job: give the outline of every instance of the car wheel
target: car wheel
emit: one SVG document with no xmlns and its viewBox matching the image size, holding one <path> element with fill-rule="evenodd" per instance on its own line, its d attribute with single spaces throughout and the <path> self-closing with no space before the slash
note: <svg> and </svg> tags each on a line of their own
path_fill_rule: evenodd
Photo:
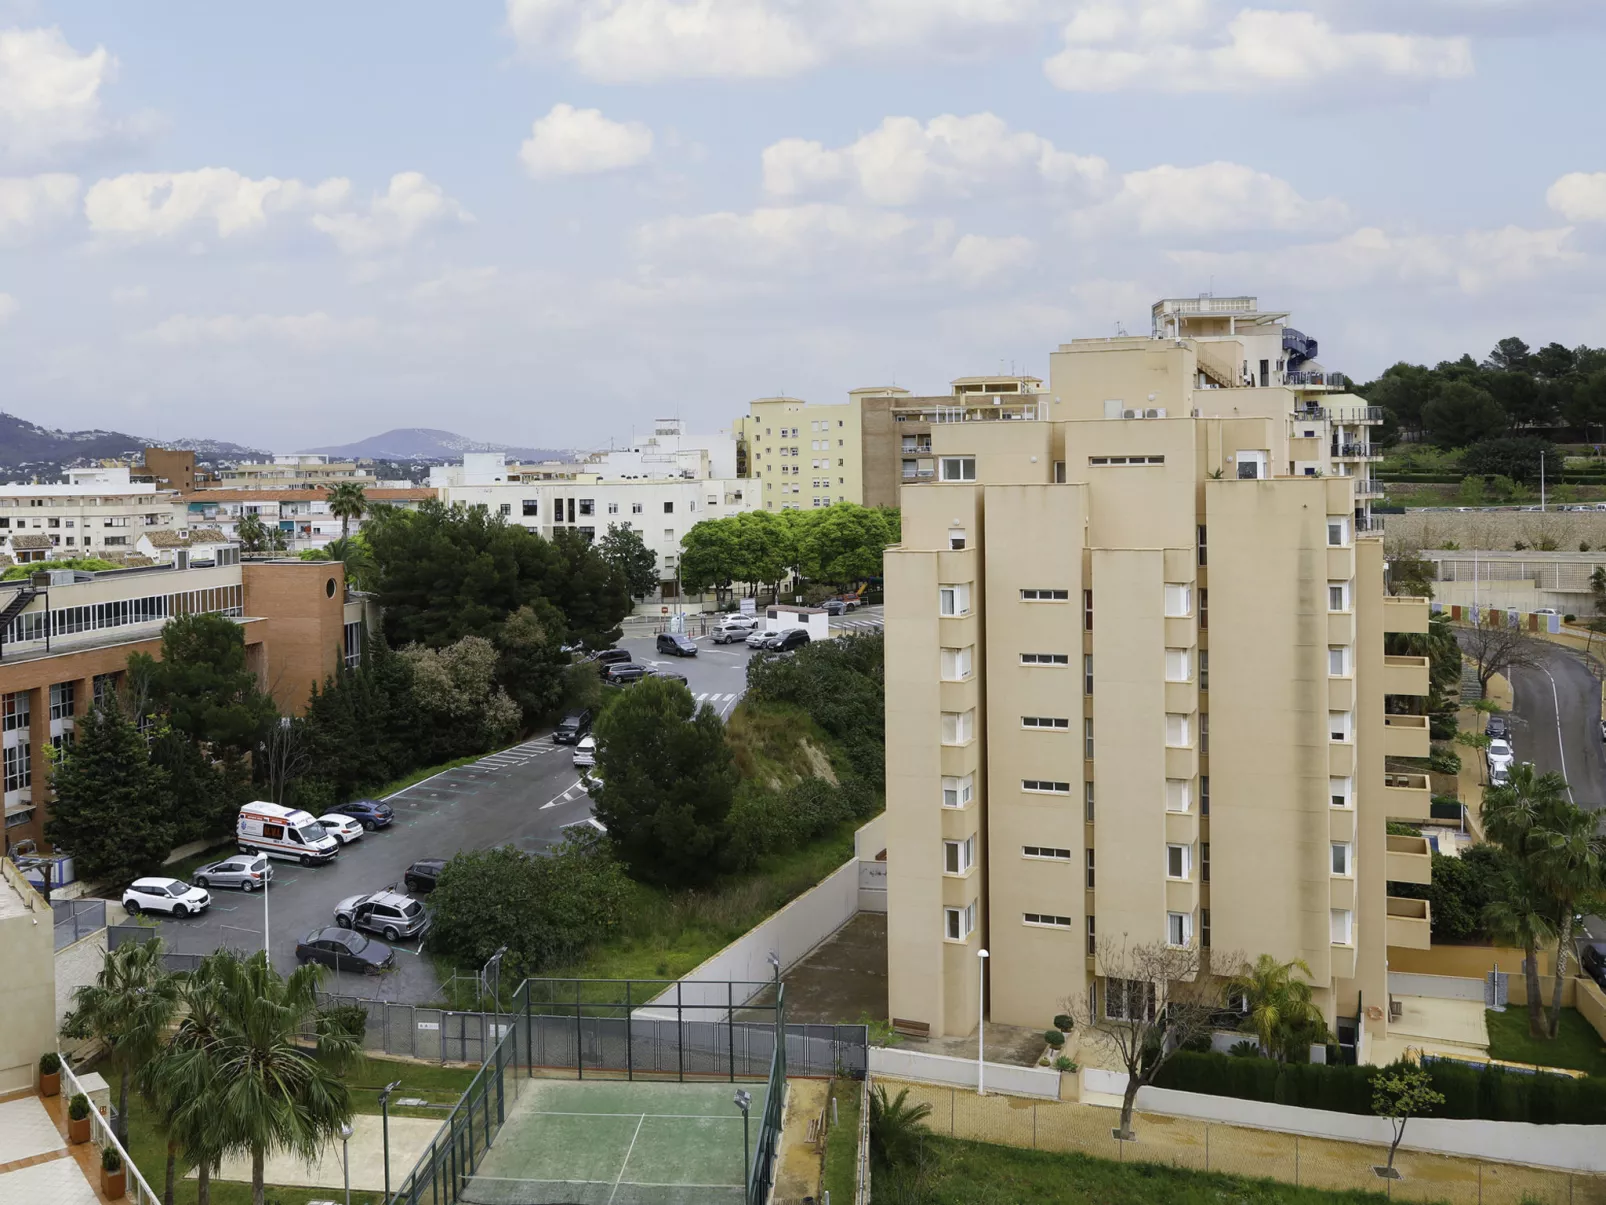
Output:
<svg viewBox="0 0 1606 1205">
<path fill-rule="evenodd" d="M 386 940 L 393 943 L 399 940 L 399 931 L 393 926 L 386 926 L 382 932 Z"/>
<path fill-rule="evenodd" d="M 140 912 L 140 906 L 137 902 L 131 901 L 125 901 L 124 907 L 127 914 L 131 916 L 137 916 Z"/>
<path fill-rule="evenodd" d="M 300 864 L 304 867 L 310 867 L 314 864 L 313 859 L 309 856 L 304 854 L 299 857 Z"/>
<path fill-rule="evenodd" d="M 353 927 L 352 920 L 346 916 L 337 915 L 335 919 L 338 926 L 342 928 L 349 929 Z"/>
<path fill-rule="evenodd" d="M 210 884 L 209 879 L 204 876 L 197 876 L 194 881 L 195 885 L 202 888 L 209 888 Z"/>
<path fill-rule="evenodd" d="M 255 888 L 255 883 L 251 880 L 247 879 L 242 881 L 240 885 L 242 891 L 246 893 L 251 893 Z"/>
<path fill-rule="evenodd" d="M 171 915 L 176 918 L 182 918 L 188 916 L 188 909 L 182 902 L 174 905 L 171 911 Z"/>
<path fill-rule="evenodd" d="M 365 820 L 360 823 L 365 832 L 372 832 L 375 828 L 375 824 L 369 820 Z"/>
</svg>

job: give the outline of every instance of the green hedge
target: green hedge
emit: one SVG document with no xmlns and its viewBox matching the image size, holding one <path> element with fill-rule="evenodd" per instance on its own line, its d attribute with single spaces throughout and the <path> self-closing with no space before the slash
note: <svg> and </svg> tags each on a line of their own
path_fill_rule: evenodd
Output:
<svg viewBox="0 0 1606 1205">
<path fill-rule="evenodd" d="M 1372 1115 L 1372 1079 L 1379 1067 L 1307 1064 L 1280 1064 L 1274 1060 L 1179 1051 L 1160 1071 L 1155 1087 L 1363 1115 Z M 1606 1080 L 1511 1072 L 1433 1060 L 1426 1065 L 1436 1088 L 1446 1099 L 1433 1113 L 1439 1117 L 1528 1122 L 1538 1124 L 1606 1124 Z"/>
</svg>

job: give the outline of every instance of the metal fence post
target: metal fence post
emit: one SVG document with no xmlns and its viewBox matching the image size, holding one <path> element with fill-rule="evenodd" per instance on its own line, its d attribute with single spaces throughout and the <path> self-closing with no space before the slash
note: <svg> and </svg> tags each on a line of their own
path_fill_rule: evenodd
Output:
<svg viewBox="0 0 1606 1205">
<path fill-rule="evenodd" d="M 576 1059 L 577 1079 L 583 1079 L 583 1036 L 582 1015 L 583 1011 L 581 982 L 576 980 Z"/>
<path fill-rule="evenodd" d="M 628 979 L 625 982 L 625 1035 L 627 1074 L 627 1080 L 633 1082 L 633 1043 L 632 1024 L 633 1012 L 631 1004 L 631 994 L 632 981 Z"/>
<path fill-rule="evenodd" d="M 729 1081 L 734 1082 L 734 1071 L 735 1067 L 734 1054 L 734 1035 L 735 1029 L 733 983 L 727 980 L 728 1011 L 727 1016 L 728 1056 Z"/>
<path fill-rule="evenodd" d="M 676 1041 L 678 1064 L 678 1082 L 684 1083 L 684 1037 L 682 1007 L 682 981 L 676 981 L 676 988 Z"/>
</svg>

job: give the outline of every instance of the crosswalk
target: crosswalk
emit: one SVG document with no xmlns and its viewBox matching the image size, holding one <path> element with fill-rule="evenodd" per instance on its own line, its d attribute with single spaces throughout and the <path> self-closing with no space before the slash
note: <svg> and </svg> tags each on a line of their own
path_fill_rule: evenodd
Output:
<svg viewBox="0 0 1606 1205">
<path fill-rule="evenodd" d="M 848 631 L 869 632 L 880 631 L 885 627 L 882 619 L 878 617 L 873 618 L 851 619 L 843 619 L 833 622 L 832 627 Z"/>
<path fill-rule="evenodd" d="M 735 693 L 699 693 L 694 696 L 694 701 L 699 704 L 708 703 L 716 706 L 722 703 L 734 701 L 740 696 Z"/>
</svg>

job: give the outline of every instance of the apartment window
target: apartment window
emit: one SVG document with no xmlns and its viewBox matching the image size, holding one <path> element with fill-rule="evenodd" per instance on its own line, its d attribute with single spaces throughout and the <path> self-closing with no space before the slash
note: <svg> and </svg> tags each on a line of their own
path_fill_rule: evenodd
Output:
<svg viewBox="0 0 1606 1205">
<path fill-rule="evenodd" d="M 1023 922 L 1029 926 L 1067 928 L 1073 927 L 1073 918 L 1051 914 L 1023 913 Z"/>
<path fill-rule="evenodd" d="M 538 499 L 524 499 L 522 502 L 522 517 L 537 517 L 539 512 L 539 506 Z"/>
<path fill-rule="evenodd" d="M 1188 714 L 1168 713 L 1166 717 L 1166 742 L 1169 747 L 1187 747 L 1191 745 L 1191 718 Z"/>
<path fill-rule="evenodd" d="M 1345 518 L 1336 518 L 1330 517 L 1327 521 L 1327 542 L 1330 547 L 1342 547 L 1349 545 L 1349 520 Z"/>
<path fill-rule="evenodd" d="M 1208 691 L 1208 650 L 1200 650 L 1198 655 L 1199 665 L 1199 690 Z"/>
<path fill-rule="evenodd" d="M 1170 617 L 1187 618 L 1192 615 L 1192 585 L 1169 583 L 1165 585 L 1165 616 Z"/>
<path fill-rule="evenodd" d="M 941 669 L 943 681 L 960 681 L 970 678 L 972 671 L 973 645 L 960 648 L 942 648 L 941 653 Z"/>
<path fill-rule="evenodd" d="M 1348 909 L 1330 909 L 1331 940 L 1332 944 L 1349 945 L 1353 943 L 1353 912 Z"/>
<path fill-rule="evenodd" d="M 958 875 L 968 873 L 974 862 L 975 837 L 969 837 L 962 841 L 944 841 L 944 873 Z"/>
<path fill-rule="evenodd" d="M 1202 883 L 1210 883 L 1210 847 L 1208 842 L 1200 842 L 1200 875 Z"/>
<path fill-rule="evenodd" d="M 1020 653 L 1020 661 L 1022 665 L 1060 666 L 1068 666 L 1068 654 L 1038 653 Z"/>
<path fill-rule="evenodd" d="M 974 710 L 969 710 L 962 712 L 942 712 L 942 743 L 949 746 L 966 744 L 973 738 Z"/>
<path fill-rule="evenodd" d="M 0 710 L 3 710 L 3 729 L 8 732 L 28 728 L 30 723 L 30 698 L 28 692 L 13 692 L 0 696 Z"/>
<path fill-rule="evenodd" d="M 669 514 L 674 512 L 674 505 L 673 501 L 665 501 L 663 504 L 663 513 Z"/>
<path fill-rule="evenodd" d="M 1092 824 L 1095 820 L 1095 784 L 1091 781 L 1085 781 L 1084 786 L 1084 823 Z"/>
<path fill-rule="evenodd" d="M 961 777 L 947 776 L 942 777 L 942 803 L 944 807 L 961 808 L 969 804 L 973 796 L 973 776 L 966 775 Z"/>
<path fill-rule="evenodd" d="M 1071 790 L 1071 783 L 1049 780 L 1022 779 L 1021 786 L 1023 791 L 1029 793 L 1040 793 L 1069 794 Z"/>
<path fill-rule="evenodd" d="M 353 669 L 361 664 L 363 643 L 364 625 L 361 621 L 343 624 L 343 663 L 347 669 Z"/>
<path fill-rule="evenodd" d="M 1090 456 L 1088 460 L 1089 466 L 1130 466 L 1163 465 L 1165 461 L 1164 455 L 1131 455 L 1127 456 Z"/>
<path fill-rule="evenodd" d="M 609 502 L 607 505 L 607 513 L 610 515 L 615 515 L 619 513 L 619 504 L 616 502 Z"/>
<path fill-rule="evenodd" d="M 1191 809 L 1191 784 L 1189 780 L 1183 779 L 1168 779 L 1166 783 L 1166 811 L 1176 813 L 1188 813 Z"/>
<path fill-rule="evenodd" d="M 1096 942 L 1096 924 L 1094 915 L 1089 914 L 1086 921 L 1086 935 L 1087 947 L 1086 951 L 1088 957 L 1095 957 L 1097 953 Z"/>
<path fill-rule="evenodd" d="M 1025 716 L 1021 718 L 1021 726 L 1026 729 L 1043 730 L 1067 730 L 1069 726 L 1069 718 L 1053 717 Z"/>
<path fill-rule="evenodd" d="M 1185 947 L 1190 944 L 1192 935 L 1192 918 L 1190 914 L 1179 912 L 1167 912 L 1167 944 L 1174 947 Z"/>
<path fill-rule="evenodd" d="M 1083 590 L 1084 619 L 1084 631 L 1093 631 L 1093 590 Z"/>
<path fill-rule="evenodd" d="M 636 514 L 643 514 L 643 504 L 639 502 L 633 502 L 631 513 Z"/>
<path fill-rule="evenodd" d="M 948 584 L 939 586 L 939 614 L 944 617 L 960 617 L 970 614 L 970 597 L 971 587 L 969 583 Z"/>
<path fill-rule="evenodd" d="M 1093 654 L 1084 654 L 1084 694 L 1091 696 L 1094 692 L 1093 661 Z"/>
<path fill-rule="evenodd" d="M 1068 601 L 1068 590 L 1063 590 L 1036 588 L 1038 589 L 1020 589 L 1020 598 L 1024 601 Z"/>
<path fill-rule="evenodd" d="M 1203 630 L 1208 628 L 1208 589 L 1201 589 L 1199 592 L 1199 626 Z"/>
<path fill-rule="evenodd" d="M 9 793 L 31 787 L 31 747 L 29 742 L 24 741 L 14 746 L 3 749 L 3 762 L 4 792 Z"/>
<path fill-rule="evenodd" d="M 1189 651 L 1185 649 L 1174 649 L 1168 648 L 1165 652 L 1165 670 L 1166 680 L 1170 682 L 1184 683 L 1191 680 Z"/>
<path fill-rule="evenodd" d="M 976 480 L 975 457 L 965 457 L 940 457 L 939 462 L 940 481 L 948 482 L 972 482 Z"/>
<path fill-rule="evenodd" d="M 1200 747 L 1200 755 L 1208 755 L 1210 746 L 1209 737 L 1209 712 L 1200 712 L 1199 717 Z"/>
<path fill-rule="evenodd" d="M 1207 565 L 1207 527 L 1200 524 L 1197 528 L 1197 563 L 1201 568 Z"/>
<path fill-rule="evenodd" d="M 663 529 L 663 540 L 665 544 L 672 546 L 676 543 L 674 530 L 671 528 L 669 529 Z"/>
<path fill-rule="evenodd" d="M 949 530 L 950 550 L 964 550 L 967 545 L 967 533 L 964 529 L 955 529 Z M 829 505 L 829 497 L 826 497 L 826 504 Z"/>
<path fill-rule="evenodd" d="M 1348 877 L 1353 874 L 1352 845 L 1347 842 L 1331 842 L 1331 852 L 1332 874 L 1336 876 Z"/>
<path fill-rule="evenodd" d="M 1185 880 L 1191 878 L 1191 850 L 1189 846 L 1180 844 L 1168 844 L 1166 848 L 1166 872 L 1168 878 Z"/>
<path fill-rule="evenodd" d="M 1094 722 L 1092 717 L 1084 717 L 1084 758 L 1090 760 L 1095 756 L 1094 733 Z"/>
<path fill-rule="evenodd" d="M 1352 727 L 1352 718 L 1350 712 L 1329 712 L 1329 728 L 1330 740 L 1336 742 L 1347 742 L 1351 739 Z"/>
<path fill-rule="evenodd" d="M 1200 784 L 1200 794 L 1201 816 L 1210 817 L 1210 781 L 1208 775 L 1201 775 L 1199 780 Z"/>
<path fill-rule="evenodd" d="M 1349 647 L 1330 646 L 1328 650 L 1329 664 L 1329 675 L 1333 677 L 1348 677 L 1350 673 L 1350 651 Z"/>
<path fill-rule="evenodd" d="M 1328 606 L 1330 612 L 1346 612 L 1350 610 L 1350 583 L 1346 581 L 1342 582 L 1330 582 L 1328 584 Z"/>
<path fill-rule="evenodd" d="M 51 684 L 49 698 L 49 719 L 54 720 L 70 719 L 74 717 L 75 682 Z"/>
<path fill-rule="evenodd" d="M 1156 986 L 1152 981 L 1121 979 L 1112 977 L 1105 980 L 1105 1015 L 1107 1019 L 1119 1021 L 1140 1020 L 1152 1020 L 1156 1013 Z"/>
<path fill-rule="evenodd" d="M 1206 908 L 1200 908 L 1200 943 L 1202 948 L 1207 949 L 1211 948 L 1211 933 L 1210 910 Z"/>
<path fill-rule="evenodd" d="M 1067 861 L 1072 858 L 1072 851 L 1064 848 L 1032 846 L 1022 846 L 1022 853 L 1024 857 L 1032 859 L 1060 860 Z"/>
<path fill-rule="evenodd" d="M 592 516 L 594 513 L 594 499 L 579 499 L 579 514 L 582 516 Z"/>
<path fill-rule="evenodd" d="M 962 908 L 952 907 L 944 909 L 945 930 L 946 938 L 952 941 L 965 941 L 974 929 L 976 906 L 973 902 Z"/>
<path fill-rule="evenodd" d="M 1333 808 L 1349 809 L 1352 805 L 1352 780 L 1348 777 L 1330 777 L 1330 801 Z"/>
<path fill-rule="evenodd" d="M 502 503 L 499 507 L 499 515 L 506 517 L 511 516 L 512 508 L 511 503 Z"/>
<path fill-rule="evenodd" d="M 1085 889 L 1090 890 L 1095 889 L 1096 876 L 1095 871 L 1095 851 L 1092 847 L 1085 850 Z"/>
</svg>

